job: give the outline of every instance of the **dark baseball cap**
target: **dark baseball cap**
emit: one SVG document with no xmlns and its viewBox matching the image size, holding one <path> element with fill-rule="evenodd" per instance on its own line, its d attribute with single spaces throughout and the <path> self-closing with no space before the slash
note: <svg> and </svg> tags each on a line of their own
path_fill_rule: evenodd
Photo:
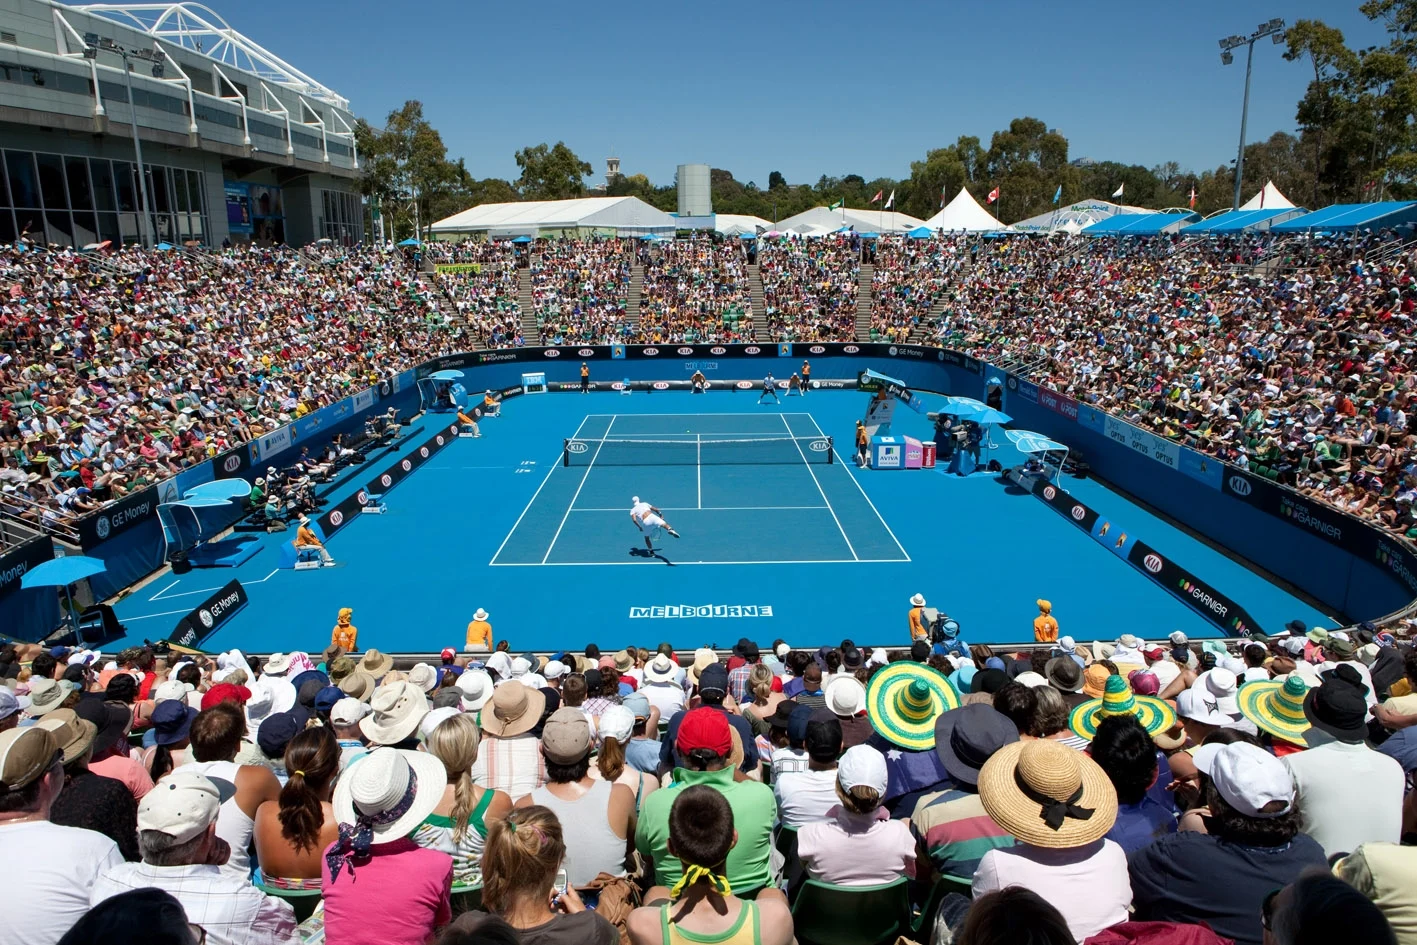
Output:
<svg viewBox="0 0 1417 945">
<path fill-rule="evenodd" d="M 842 752 L 843 736 L 839 719 L 829 709 L 817 709 L 812 711 L 806 723 L 804 743 L 807 753 L 812 760 L 820 764 L 828 764 L 834 762 Z"/>
<path fill-rule="evenodd" d="M 726 668 L 720 664 L 714 664 L 703 669 L 699 676 L 699 692 L 702 697 L 706 697 L 711 693 L 717 692 L 720 698 L 727 693 L 728 681 L 728 674 Z"/>
</svg>

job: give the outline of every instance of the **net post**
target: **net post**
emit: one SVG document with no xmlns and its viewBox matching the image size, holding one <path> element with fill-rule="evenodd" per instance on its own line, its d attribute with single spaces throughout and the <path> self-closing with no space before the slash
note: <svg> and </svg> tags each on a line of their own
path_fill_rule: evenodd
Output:
<svg viewBox="0 0 1417 945">
<path fill-rule="evenodd" d="M 570 467 L 570 453 L 569 449 L 570 439 L 563 439 L 563 448 L 562 461 L 563 467 Z"/>
<path fill-rule="evenodd" d="M 827 464 L 834 464 L 834 439 L 829 435 L 826 439 L 827 441 L 827 456 L 826 460 Z"/>
</svg>

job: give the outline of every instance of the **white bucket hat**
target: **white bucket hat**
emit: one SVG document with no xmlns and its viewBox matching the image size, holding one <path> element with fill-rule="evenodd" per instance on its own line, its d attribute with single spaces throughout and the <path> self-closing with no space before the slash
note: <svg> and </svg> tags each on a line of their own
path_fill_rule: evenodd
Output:
<svg viewBox="0 0 1417 945">
<path fill-rule="evenodd" d="M 666 654 L 659 654 L 648 663 L 644 670 L 646 681 L 654 683 L 672 682 L 676 677 L 678 670 L 677 665 Z"/>
<path fill-rule="evenodd" d="M 408 672 L 408 682 L 420 688 L 423 692 L 428 693 L 437 687 L 439 680 L 439 674 L 431 665 L 419 662 Z"/>
<path fill-rule="evenodd" d="M 842 717 L 853 717 L 865 709 L 866 690 L 858 680 L 850 676 L 836 676 L 827 686 L 824 694 L 826 707 L 836 715 Z"/>
<path fill-rule="evenodd" d="M 378 687 L 371 700 L 372 714 L 360 722 L 361 731 L 374 745 L 393 745 L 411 736 L 429 709 L 428 699 L 421 689 L 405 680 Z"/>
<path fill-rule="evenodd" d="M 333 883 L 349 859 L 367 855 L 371 846 L 390 843 L 408 836 L 432 813 L 441 799 L 447 783 L 446 771 L 441 761 L 430 753 L 380 747 L 372 750 L 344 772 L 337 783 L 332 803 L 335 816 L 341 827 L 341 840 L 327 855 Z"/>
<path fill-rule="evenodd" d="M 462 704 L 464 711 L 478 711 L 489 701 L 493 693 L 493 688 L 491 677 L 483 670 L 467 669 L 458 677 L 457 687 L 462 693 Z"/>
</svg>

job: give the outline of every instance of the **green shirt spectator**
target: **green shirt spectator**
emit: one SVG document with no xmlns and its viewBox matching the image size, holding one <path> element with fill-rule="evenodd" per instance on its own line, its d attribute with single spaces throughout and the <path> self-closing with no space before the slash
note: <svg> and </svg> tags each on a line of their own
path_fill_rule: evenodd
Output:
<svg viewBox="0 0 1417 945">
<path fill-rule="evenodd" d="M 703 707 L 686 714 L 677 731 L 676 748 L 686 767 L 675 767 L 673 786 L 653 792 L 645 799 L 636 830 L 635 844 L 638 851 L 653 862 L 656 884 L 671 887 L 681 878 L 682 865 L 678 857 L 668 854 L 669 814 L 675 798 L 690 785 L 707 785 L 719 791 L 729 802 L 738 839 L 728 856 L 725 874 L 735 894 L 760 888 L 770 882 L 769 860 L 772 848 L 772 829 L 778 812 L 771 788 L 754 780 L 734 781 L 734 766 L 727 760 L 732 750 L 729 724 L 723 712 Z"/>
</svg>

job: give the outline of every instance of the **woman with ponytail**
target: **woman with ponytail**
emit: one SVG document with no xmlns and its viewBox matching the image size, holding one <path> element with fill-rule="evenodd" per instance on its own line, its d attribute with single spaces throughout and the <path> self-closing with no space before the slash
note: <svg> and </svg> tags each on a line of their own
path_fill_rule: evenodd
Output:
<svg viewBox="0 0 1417 945">
<path fill-rule="evenodd" d="M 340 748 L 332 730 L 326 727 L 312 727 L 297 733 L 289 742 L 283 755 L 289 778 L 276 801 L 266 801 L 256 811 L 254 835 L 261 879 L 266 885 L 284 888 L 319 888 L 324 851 L 339 838 L 338 824 L 331 803 L 336 777 L 339 772 Z"/>
<path fill-rule="evenodd" d="M 563 869 L 566 851 L 561 825 L 550 809 L 537 805 L 514 809 L 506 818 L 490 824 L 481 863 L 484 907 L 518 930 L 521 945 L 620 945 L 620 934 L 614 925 L 593 911 L 588 910 L 574 887 L 557 887 L 558 872 Z"/>
<path fill-rule="evenodd" d="M 708 785 L 692 785 L 679 793 L 670 810 L 668 851 L 682 862 L 683 875 L 672 889 L 654 886 L 646 896 L 646 906 L 631 913 L 627 927 L 631 945 L 790 945 L 794 939 L 793 921 L 784 893 L 772 887 L 762 890 L 753 902 L 735 897 L 725 874 L 727 857 L 738 839 L 729 802 L 723 794 Z"/>
<path fill-rule="evenodd" d="M 426 736 L 425 747 L 427 751 L 442 762 L 447 774 L 447 785 L 437 806 L 415 831 L 411 838 L 420 846 L 446 853 L 453 857 L 453 876 L 455 884 L 482 885 L 480 862 L 490 823 L 504 818 L 512 809 L 512 800 L 506 793 L 474 785 L 469 772 L 478 756 L 479 730 L 472 714 L 458 714 L 445 719 Z"/>
</svg>

